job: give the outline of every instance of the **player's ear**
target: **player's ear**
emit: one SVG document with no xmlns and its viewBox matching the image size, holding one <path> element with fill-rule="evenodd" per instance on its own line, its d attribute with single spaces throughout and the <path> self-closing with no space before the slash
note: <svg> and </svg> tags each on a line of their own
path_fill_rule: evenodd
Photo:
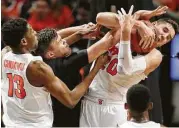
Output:
<svg viewBox="0 0 179 128">
<path fill-rule="evenodd" d="M 153 108 L 153 103 L 151 102 L 149 102 L 148 106 L 148 110 L 152 110 Z"/>
<path fill-rule="evenodd" d="M 26 46 L 28 44 L 25 38 L 22 38 L 21 40 L 21 44 L 19 45 Z"/>
<path fill-rule="evenodd" d="M 55 58 L 55 55 L 53 51 L 47 51 L 44 56 L 44 57 L 48 59 L 52 59 Z"/>
<path fill-rule="evenodd" d="M 154 25 L 158 24 L 157 23 L 157 21 L 151 23 Z"/>
<path fill-rule="evenodd" d="M 127 103 L 126 104 L 125 102 L 124 107 L 126 110 L 130 108 L 129 107 Z"/>
</svg>

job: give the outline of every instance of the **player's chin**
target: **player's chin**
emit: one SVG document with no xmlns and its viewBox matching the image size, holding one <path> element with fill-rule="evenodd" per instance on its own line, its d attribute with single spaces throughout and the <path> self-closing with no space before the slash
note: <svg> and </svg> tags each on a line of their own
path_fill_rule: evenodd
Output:
<svg viewBox="0 0 179 128">
<path fill-rule="evenodd" d="M 66 54 L 65 55 L 66 57 L 70 56 L 72 52 L 71 48 L 68 48 L 68 50 Z"/>
</svg>

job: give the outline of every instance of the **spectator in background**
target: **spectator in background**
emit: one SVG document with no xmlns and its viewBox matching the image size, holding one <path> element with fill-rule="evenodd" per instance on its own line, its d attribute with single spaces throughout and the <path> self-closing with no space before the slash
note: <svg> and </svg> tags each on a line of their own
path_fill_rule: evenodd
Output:
<svg viewBox="0 0 179 128">
<path fill-rule="evenodd" d="M 72 15 L 72 13 L 69 7 L 64 5 L 62 5 L 61 0 L 36 0 L 32 5 L 31 9 L 29 10 L 30 14 L 30 18 L 29 16 L 28 21 L 36 31 L 38 31 L 47 27 L 56 28 L 62 28 L 70 26 L 74 21 L 74 19 Z"/>
<path fill-rule="evenodd" d="M 155 1 L 163 5 L 164 5 L 168 6 L 170 10 L 175 11 L 175 12 L 179 10 L 179 0 L 153 0 Z"/>
<path fill-rule="evenodd" d="M 21 0 L 22 1 L 18 0 L 2 0 L 1 3 L 1 13 L 3 18 L 5 19 L 14 18 L 18 18 L 20 14 L 21 8 L 23 4 L 23 1 Z"/>
<path fill-rule="evenodd" d="M 50 9 L 51 1 L 49 0 L 38 0 L 34 2 L 30 10 L 29 9 L 30 15 L 30 17 L 28 19 L 29 24 L 31 24 L 32 28 L 36 30 L 37 31 L 38 31 L 47 27 L 56 27 L 56 25 L 52 17 L 51 12 L 51 7 Z"/>
<path fill-rule="evenodd" d="M 57 25 L 56 27 L 58 28 L 62 28 L 69 27 L 73 22 L 74 24 L 74 17 L 73 17 L 71 9 L 66 5 L 63 5 L 62 0 L 51 0 L 51 3 L 52 15 Z"/>
<path fill-rule="evenodd" d="M 79 6 L 78 4 L 76 9 L 77 9 L 75 12 L 75 21 L 73 25 L 76 26 L 88 23 L 89 21 L 89 17 L 90 3 L 89 5 L 88 0 L 80 0 L 79 2 Z M 87 47 L 87 43 L 85 43 L 89 40 L 86 39 L 84 40 L 80 40 L 76 43 L 72 45 L 72 50 L 74 51 L 83 50 L 81 49 L 86 49 Z"/>
<path fill-rule="evenodd" d="M 29 15 L 29 10 L 32 6 L 33 2 L 37 0 L 25 0 L 25 1 L 21 9 L 20 17 L 27 19 L 28 19 L 30 14 Z"/>
<path fill-rule="evenodd" d="M 153 0 L 153 2 L 156 7 L 159 6 L 167 5 L 169 8 L 169 9 L 166 14 L 165 16 L 172 18 L 174 20 L 179 23 L 179 0 Z"/>
</svg>

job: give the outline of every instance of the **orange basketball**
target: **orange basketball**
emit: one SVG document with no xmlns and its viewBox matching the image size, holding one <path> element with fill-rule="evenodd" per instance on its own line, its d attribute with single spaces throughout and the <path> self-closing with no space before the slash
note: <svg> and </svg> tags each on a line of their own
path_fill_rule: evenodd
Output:
<svg viewBox="0 0 179 128">
<path fill-rule="evenodd" d="M 155 47 L 153 43 L 153 46 L 149 48 L 143 49 L 139 46 L 139 43 L 141 38 L 139 34 L 133 33 L 131 35 L 131 47 L 132 51 L 140 54 L 148 53 Z"/>
</svg>

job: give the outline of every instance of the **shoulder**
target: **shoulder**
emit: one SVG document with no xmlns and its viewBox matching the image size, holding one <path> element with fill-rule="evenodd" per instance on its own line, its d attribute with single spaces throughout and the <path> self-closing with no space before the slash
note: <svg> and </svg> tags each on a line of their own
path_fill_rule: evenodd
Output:
<svg viewBox="0 0 179 128">
<path fill-rule="evenodd" d="M 49 68 L 49 66 L 42 61 L 40 60 L 34 60 L 36 61 L 31 61 L 28 66 L 28 70 L 31 71 L 38 71 L 36 72 L 41 71 L 43 71 L 41 72 L 45 71 L 46 68 Z"/>
<path fill-rule="evenodd" d="M 32 85 L 38 87 L 36 86 L 40 86 L 44 85 L 49 82 L 49 79 L 53 77 L 51 76 L 54 76 L 54 74 L 51 68 L 46 64 L 42 61 L 38 60 L 34 61 L 31 61 L 28 66 L 26 71 L 26 75 L 28 80 Z"/>
<path fill-rule="evenodd" d="M 153 122 L 155 121 L 149 121 L 148 124 L 148 126 L 155 127 L 161 127 L 161 124 L 159 123 Z"/>
<path fill-rule="evenodd" d="M 125 128 L 129 127 L 129 126 L 128 122 L 126 122 L 120 125 L 117 126 L 120 128 Z"/>
</svg>

